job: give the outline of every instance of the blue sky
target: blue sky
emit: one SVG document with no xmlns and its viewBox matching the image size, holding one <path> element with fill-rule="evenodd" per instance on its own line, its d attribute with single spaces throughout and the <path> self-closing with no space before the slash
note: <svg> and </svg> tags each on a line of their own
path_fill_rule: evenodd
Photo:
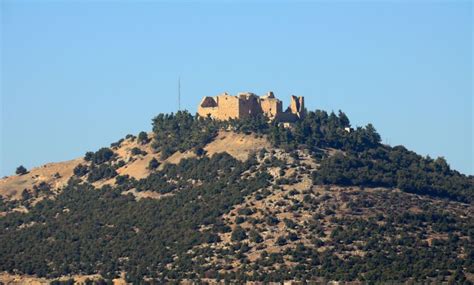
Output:
<svg viewBox="0 0 474 285">
<path fill-rule="evenodd" d="M 435 2 L 384 1 L 338 2 L 226 2 L 38 1 L 1 0 L 1 144 L 0 175 L 11 175 L 20 163 L 29 168 L 48 162 L 72 159 L 118 140 L 128 134 L 151 129 L 151 118 L 159 113 L 177 111 L 177 77 L 181 77 L 183 107 L 194 113 L 201 97 L 226 92 L 252 91 L 260 95 L 272 89 L 287 105 L 290 94 L 305 96 L 307 109 L 344 110 L 355 126 L 373 123 L 385 142 L 395 145 L 401 144 L 423 155 L 444 156 L 452 167 L 466 174 L 473 174 L 473 142 L 472 5 L 471 1 Z"/>
</svg>

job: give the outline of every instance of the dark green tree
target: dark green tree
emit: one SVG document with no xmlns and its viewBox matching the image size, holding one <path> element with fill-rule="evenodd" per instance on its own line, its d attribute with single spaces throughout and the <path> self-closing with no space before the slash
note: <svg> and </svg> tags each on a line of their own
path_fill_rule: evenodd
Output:
<svg viewBox="0 0 474 285">
<path fill-rule="evenodd" d="M 240 226 L 238 224 L 233 231 L 231 235 L 231 240 L 234 241 L 241 241 L 246 239 L 247 237 L 246 231 Z"/>
<path fill-rule="evenodd" d="M 19 175 L 23 175 L 29 172 L 27 170 L 23 165 L 19 165 L 21 166 L 17 167 L 15 173 Z"/>
<path fill-rule="evenodd" d="M 141 144 L 146 144 L 150 141 L 149 140 L 148 136 L 146 132 L 143 131 L 139 133 L 138 138 L 138 142 Z"/>
<path fill-rule="evenodd" d="M 160 164 L 156 158 L 152 158 L 149 163 L 148 168 L 149 170 L 153 170 L 157 169 L 160 165 Z"/>
</svg>

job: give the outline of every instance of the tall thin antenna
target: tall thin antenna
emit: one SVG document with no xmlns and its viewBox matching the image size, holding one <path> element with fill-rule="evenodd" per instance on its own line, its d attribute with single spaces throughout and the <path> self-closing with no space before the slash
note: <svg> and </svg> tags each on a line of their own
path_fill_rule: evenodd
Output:
<svg viewBox="0 0 474 285">
<path fill-rule="evenodd" d="M 181 102 L 180 104 L 181 96 L 181 92 L 180 81 L 180 77 L 178 77 L 178 111 L 182 110 L 181 109 Z"/>
</svg>

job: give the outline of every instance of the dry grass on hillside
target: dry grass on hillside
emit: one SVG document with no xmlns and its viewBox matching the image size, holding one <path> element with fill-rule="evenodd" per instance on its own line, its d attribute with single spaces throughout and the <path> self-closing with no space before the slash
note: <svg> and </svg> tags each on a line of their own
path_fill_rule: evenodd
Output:
<svg viewBox="0 0 474 285">
<path fill-rule="evenodd" d="M 257 136 L 253 134 L 249 135 L 238 133 L 233 132 L 221 131 L 215 139 L 204 148 L 208 155 L 212 155 L 216 153 L 226 152 L 235 158 L 240 160 L 245 161 L 250 153 L 255 152 L 265 147 L 267 150 L 271 149 L 271 145 L 267 139 L 263 136 Z"/>
<path fill-rule="evenodd" d="M 77 159 L 55 163 L 49 163 L 42 166 L 31 169 L 26 175 L 13 175 L 0 180 L 0 195 L 7 199 L 17 200 L 21 198 L 22 191 L 25 189 L 32 189 L 34 185 L 38 185 L 42 182 L 50 184 L 53 189 L 57 189 L 65 185 L 69 179 L 73 174 L 73 169 L 79 164 L 83 162 L 82 157 Z"/>
<path fill-rule="evenodd" d="M 78 158 L 73 160 L 55 163 L 50 163 L 31 169 L 26 175 L 13 175 L 0 180 L 0 195 L 8 200 L 16 200 L 21 199 L 21 194 L 24 189 L 31 189 L 42 182 L 49 184 L 53 190 L 57 190 L 66 184 L 68 180 L 72 177 L 74 168 L 79 164 L 88 164 L 83 158 Z M 117 160 L 123 160 L 126 164 L 116 170 L 119 175 L 128 175 L 136 179 L 141 179 L 146 177 L 151 173 L 148 169 L 149 162 L 154 158 L 160 161 L 162 164 L 169 163 L 178 164 L 182 159 L 196 157 L 195 153 L 191 150 L 184 153 L 177 152 L 162 162 L 160 159 L 160 153 L 155 153 L 151 146 L 151 142 L 146 144 L 141 144 L 134 138 L 130 138 L 122 141 L 118 147 L 111 148 L 117 155 Z M 270 144 L 265 137 L 258 137 L 254 135 L 248 135 L 225 131 L 221 131 L 216 138 L 205 147 L 208 157 L 216 153 L 227 152 L 235 158 L 243 161 L 247 159 L 249 154 L 263 148 L 271 149 Z M 94 186 L 98 187 L 115 184 L 115 178 L 105 180 L 101 180 L 94 183 Z M 132 149 L 137 148 L 147 153 L 144 155 L 132 155 Z M 148 135 L 151 139 L 154 135 L 150 133 Z"/>
<path fill-rule="evenodd" d="M 215 139 L 204 147 L 207 156 L 211 156 L 217 153 L 221 153 L 226 152 L 238 160 L 245 161 L 252 152 L 255 152 L 263 148 L 270 149 L 271 146 L 267 139 L 263 136 L 259 137 L 253 134 L 249 135 L 227 131 L 220 131 Z M 183 159 L 196 157 L 196 155 L 191 149 L 183 153 L 179 152 L 175 153 L 165 160 L 166 163 L 170 163 L 177 164 Z"/>
<path fill-rule="evenodd" d="M 0 284 L 11 285 L 15 284 L 16 285 L 20 284 L 23 285 L 46 285 L 51 283 L 52 281 L 57 280 L 62 281 L 66 281 L 70 279 L 74 279 L 75 284 L 86 284 L 86 280 L 91 280 L 91 281 L 104 279 L 98 274 L 88 275 L 77 275 L 65 276 L 55 279 L 40 278 L 38 277 L 27 275 L 19 275 L 11 274 L 3 272 L 4 273 L 0 273 Z M 123 275 L 121 278 L 117 278 L 113 280 L 113 285 L 120 285 L 129 284 L 125 280 Z"/>
</svg>

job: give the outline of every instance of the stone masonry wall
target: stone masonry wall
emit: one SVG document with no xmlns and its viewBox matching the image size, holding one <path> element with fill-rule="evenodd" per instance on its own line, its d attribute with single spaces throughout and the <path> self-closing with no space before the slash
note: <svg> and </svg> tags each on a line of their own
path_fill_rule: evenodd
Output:
<svg viewBox="0 0 474 285">
<path fill-rule="evenodd" d="M 262 113 L 262 110 L 258 101 L 258 97 L 254 96 L 244 97 L 242 96 L 239 101 L 239 118 L 249 117 L 250 116 L 254 116 Z"/>
<path fill-rule="evenodd" d="M 239 104 L 239 100 L 237 97 L 228 95 L 219 95 L 221 96 L 217 96 L 217 98 L 218 110 L 216 119 L 222 120 L 226 120 L 232 118 L 239 118 L 239 111 L 240 107 Z"/>
<path fill-rule="evenodd" d="M 260 105 L 263 112 L 268 118 L 273 119 L 278 115 L 276 114 L 282 113 L 282 105 L 281 101 L 275 98 L 265 98 L 260 100 Z"/>
<path fill-rule="evenodd" d="M 281 122 L 293 122 L 301 118 L 304 114 L 304 98 L 300 97 L 292 96 L 289 108 L 284 113 L 282 110 L 282 103 L 279 99 L 275 98 L 272 92 L 268 92 L 266 96 L 259 97 L 252 93 L 241 93 L 237 96 L 232 96 L 226 93 L 224 93 L 215 97 L 204 97 L 198 107 L 198 114 L 206 118 L 209 114 L 213 119 L 224 120 L 242 118 L 253 116 L 260 114 L 265 114 L 269 119 Z"/>
</svg>

